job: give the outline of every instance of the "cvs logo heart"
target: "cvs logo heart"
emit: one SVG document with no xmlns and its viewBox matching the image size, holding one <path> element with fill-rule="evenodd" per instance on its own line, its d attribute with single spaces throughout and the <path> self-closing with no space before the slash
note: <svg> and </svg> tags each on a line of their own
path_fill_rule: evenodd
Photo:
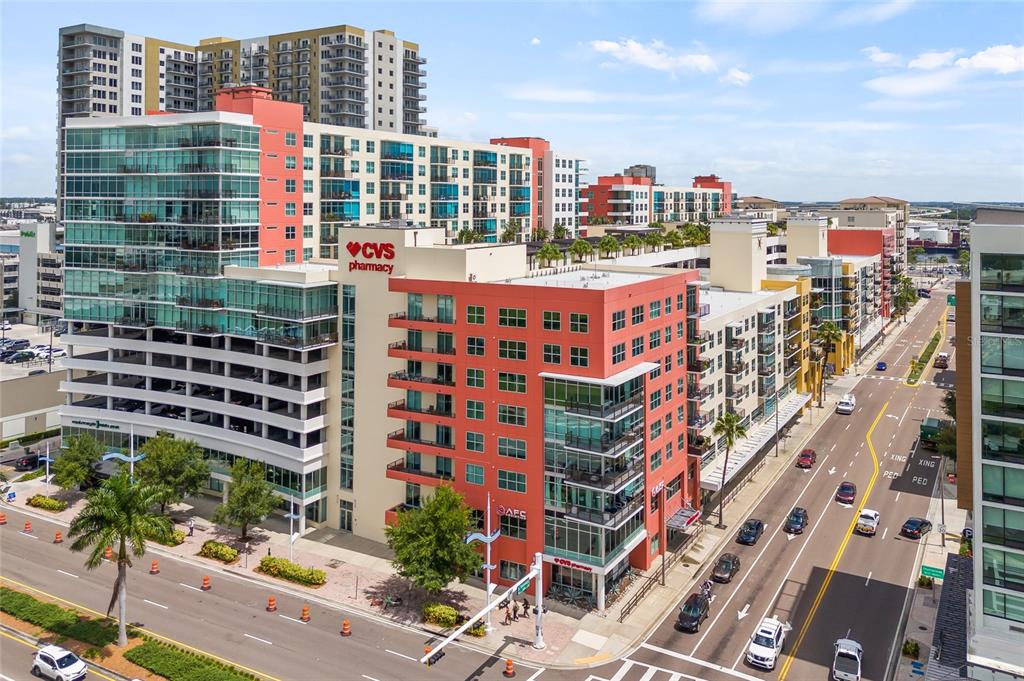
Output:
<svg viewBox="0 0 1024 681">
<path fill-rule="evenodd" d="M 362 245 L 358 242 L 351 241 L 347 245 L 347 249 L 351 256 L 355 257 L 360 251 Z"/>
</svg>

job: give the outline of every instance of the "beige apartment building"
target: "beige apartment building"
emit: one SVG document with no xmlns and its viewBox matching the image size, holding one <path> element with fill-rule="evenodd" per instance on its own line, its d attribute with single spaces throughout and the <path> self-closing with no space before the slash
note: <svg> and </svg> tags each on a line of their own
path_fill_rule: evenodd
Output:
<svg viewBox="0 0 1024 681">
<path fill-rule="evenodd" d="M 861 198 L 852 198 L 841 200 L 838 204 L 840 211 L 856 211 L 852 213 L 844 213 L 838 216 L 840 222 L 845 221 L 843 225 L 853 227 L 871 227 L 878 228 L 884 222 L 888 227 L 890 218 L 870 217 L 861 214 L 862 211 L 870 211 L 895 212 L 894 226 L 895 230 L 895 266 L 893 270 L 893 275 L 903 274 L 906 268 L 907 260 L 907 241 L 906 232 L 910 217 L 910 203 L 900 199 L 882 196 L 870 196 Z M 851 217 L 855 218 L 853 222 L 849 221 Z M 866 221 L 861 224 L 857 221 Z"/>
</svg>

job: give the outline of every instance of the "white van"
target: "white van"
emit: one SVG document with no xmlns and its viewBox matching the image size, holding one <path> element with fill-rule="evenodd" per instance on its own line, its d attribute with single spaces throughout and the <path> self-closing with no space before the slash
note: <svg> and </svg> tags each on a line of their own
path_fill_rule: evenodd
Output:
<svg viewBox="0 0 1024 681">
<path fill-rule="evenodd" d="M 836 413 L 847 415 L 852 414 L 856 407 L 856 400 L 853 394 L 846 394 L 838 401 L 836 408 Z"/>
</svg>

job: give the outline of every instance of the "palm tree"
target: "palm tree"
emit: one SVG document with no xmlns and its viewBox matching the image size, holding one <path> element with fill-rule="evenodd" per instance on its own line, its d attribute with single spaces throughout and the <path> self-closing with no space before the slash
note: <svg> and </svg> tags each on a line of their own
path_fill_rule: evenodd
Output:
<svg viewBox="0 0 1024 681">
<path fill-rule="evenodd" d="M 650 232 L 644 236 L 644 242 L 648 247 L 649 245 L 654 251 L 664 243 L 664 236 L 659 232 Z"/>
<path fill-rule="evenodd" d="M 722 470 L 722 477 L 720 491 L 719 521 L 717 527 L 721 528 L 725 527 L 723 520 L 724 508 L 726 501 L 726 494 L 725 490 L 726 476 L 730 453 L 737 440 L 746 437 L 747 429 L 735 412 L 727 411 L 718 417 L 713 428 L 713 435 L 719 438 L 725 437 L 726 452 Z"/>
<path fill-rule="evenodd" d="M 598 250 L 602 253 L 604 257 L 609 257 L 611 253 L 616 253 L 621 251 L 622 247 L 619 241 L 613 236 L 607 233 L 600 241 L 598 244 Z"/>
<path fill-rule="evenodd" d="M 559 240 L 566 239 L 568 235 L 568 229 L 563 225 L 556 225 L 553 230 L 554 238 Z"/>
<path fill-rule="evenodd" d="M 629 249 L 634 256 L 643 246 L 643 243 L 639 237 L 635 234 L 630 234 L 623 240 L 623 247 Z"/>
<path fill-rule="evenodd" d="M 552 261 L 563 259 L 562 252 L 556 245 L 549 243 L 545 243 L 535 254 L 536 259 L 544 266 L 549 266 Z"/>
<path fill-rule="evenodd" d="M 581 262 L 586 258 L 592 255 L 593 249 L 589 242 L 583 239 L 577 239 L 569 246 L 568 251 L 577 262 Z"/>
<path fill-rule="evenodd" d="M 548 230 L 542 227 L 539 227 L 534 231 L 533 236 L 534 241 L 546 242 L 549 238 Z"/>
<path fill-rule="evenodd" d="M 470 244 L 479 242 L 483 240 L 483 235 L 474 229 L 466 227 L 468 228 L 463 228 L 458 232 L 457 241 L 462 244 Z"/>
<path fill-rule="evenodd" d="M 503 230 L 500 236 L 500 242 L 505 243 L 510 243 L 515 241 L 520 229 L 519 220 L 514 219 L 509 221 Z"/>
<path fill-rule="evenodd" d="M 821 364 L 819 374 L 819 407 L 823 407 L 824 379 L 824 372 L 829 350 L 835 351 L 837 342 L 838 343 L 843 339 L 843 332 L 833 321 L 826 321 L 821 324 L 816 333 L 818 343 L 821 355 Z"/>
<path fill-rule="evenodd" d="M 681 248 L 685 246 L 685 240 L 682 234 L 677 230 L 672 230 L 665 235 L 666 242 L 670 248 Z"/>
<path fill-rule="evenodd" d="M 170 532 L 170 520 L 152 511 L 159 499 L 159 489 L 151 485 L 131 483 L 127 471 L 122 471 L 88 494 L 86 505 L 72 521 L 68 532 L 72 551 L 89 551 L 85 564 L 88 569 L 94 569 L 102 563 L 106 546 L 114 547 L 118 572 L 107 611 L 108 617 L 116 601 L 118 605 L 118 645 L 124 647 L 128 642 L 126 628 L 127 570 L 132 564 L 131 555 L 140 558 L 145 555 L 147 538 L 165 538 Z"/>
</svg>

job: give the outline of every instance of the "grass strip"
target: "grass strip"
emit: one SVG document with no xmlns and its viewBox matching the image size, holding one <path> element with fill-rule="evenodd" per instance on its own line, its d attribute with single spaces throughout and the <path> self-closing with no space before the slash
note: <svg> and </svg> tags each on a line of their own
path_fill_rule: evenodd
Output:
<svg viewBox="0 0 1024 681">
<path fill-rule="evenodd" d="M 908 376 L 907 383 L 912 384 L 916 384 L 920 377 L 928 366 L 931 357 L 938 345 L 942 335 L 938 332 L 935 332 L 931 340 L 920 357 L 917 364 Z"/>
<path fill-rule="evenodd" d="M 0 587 L 0 611 L 54 633 L 95 646 L 101 647 L 117 641 L 117 627 L 112 621 L 82 616 L 75 611 L 41 601 L 29 595 L 4 587 Z"/>
</svg>

